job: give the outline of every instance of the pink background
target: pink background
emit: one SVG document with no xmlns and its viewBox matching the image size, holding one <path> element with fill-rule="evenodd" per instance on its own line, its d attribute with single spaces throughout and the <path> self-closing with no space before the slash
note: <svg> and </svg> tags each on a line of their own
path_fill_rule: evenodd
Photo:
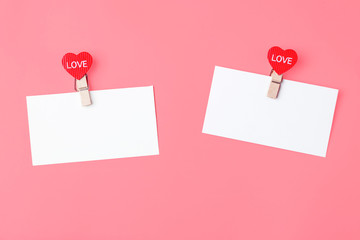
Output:
<svg viewBox="0 0 360 240">
<path fill-rule="evenodd" d="M 104 1 L 26 1 L 0 0 L 0 77 L 1 81 L 0 104 L 0 239 L 47 239 L 152 239 L 156 240 L 213 239 L 299 240 L 310 239 L 360 239 L 360 124 L 360 57 L 359 1 L 308 0 L 304 1 L 274 0 L 192 1 Z M 160 156 L 121 159 L 32 167 L 25 95 L 73 92 L 73 78 L 62 68 L 61 57 L 68 52 L 90 51 L 95 62 L 88 75 L 92 90 L 154 85 L 155 89 L 160 151 Z M 207 135 L 201 133 L 214 67 L 218 65 L 267 75 L 271 69 L 267 59 L 267 50 L 274 45 L 296 49 L 299 59 L 295 67 L 285 74 L 285 78 L 340 89 L 327 158 L 323 158 Z"/>
</svg>

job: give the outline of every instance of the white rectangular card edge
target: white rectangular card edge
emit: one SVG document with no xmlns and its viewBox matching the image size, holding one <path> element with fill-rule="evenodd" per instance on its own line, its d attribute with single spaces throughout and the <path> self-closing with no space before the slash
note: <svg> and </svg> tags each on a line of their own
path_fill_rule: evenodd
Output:
<svg viewBox="0 0 360 240">
<path fill-rule="evenodd" d="M 237 72 L 250 73 L 248 74 L 256 75 L 260 77 L 264 77 L 264 76 L 269 78 L 270 81 L 271 77 L 269 74 L 269 76 L 257 73 L 250 72 L 241 70 L 234 69 L 226 67 L 219 66 L 215 66 L 214 71 L 214 73 L 216 69 L 220 69 L 229 70 Z M 310 85 L 310 86 L 322 88 L 337 91 L 335 92 L 339 92 L 339 89 L 319 85 L 309 84 L 311 83 L 306 83 L 294 80 L 289 80 L 284 78 L 283 81 L 287 81 L 299 84 L 306 85 Z"/>
<path fill-rule="evenodd" d="M 137 88 L 150 88 L 150 86 L 153 90 L 154 92 L 154 87 L 153 85 L 150 85 L 146 86 L 131 87 L 117 88 L 105 89 L 93 90 L 89 89 L 90 94 L 91 92 L 106 91 L 119 90 L 123 90 Z M 41 94 L 27 95 L 26 97 L 26 101 L 28 98 L 37 97 L 53 95 L 57 95 L 64 94 L 62 95 L 70 94 L 79 93 L 74 90 L 74 92 L 67 92 L 59 93 Z"/>
<path fill-rule="evenodd" d="M 161 155 L 158 153 L 153 153 L 155 154 L 151 154 L 136 156 L 118 157 L 119 158 L 113 157 L 115 158 L 97 159 L 91 159 L 72 161 L 59 161 L 52 163 L 39 163 L 35 162 L 35 164 L 32 160 L 32 165 L 33 167 L 38 166 L 59 165 L 57 164 L 68 164 L 90 162 L 104 161 L 113 160 L 127 159 L 138 158 L 145 158 L 150 157 L 157 156 Z"/>
</svg>

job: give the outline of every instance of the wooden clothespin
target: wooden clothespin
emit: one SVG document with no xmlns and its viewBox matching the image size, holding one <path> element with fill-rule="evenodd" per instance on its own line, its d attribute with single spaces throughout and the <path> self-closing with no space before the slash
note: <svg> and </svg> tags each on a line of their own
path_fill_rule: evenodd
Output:
<svg viewBox="0 0 360 240">
<path fill-rule="evenodd" d="M 271 80 L 267 96 L 271 98 L 276 99 L 278 95 L 281 84 L 283 77 L 283 73 L 287 71 L 294 66 L 297 61 L 297 55 L 295 51 L 291 49 L 284 50 L 279 47 L 276 46 L 269 49 L 268 54 L 268 59 L 273 69 L 272 69 L 270 74 L 271 78 Z"/>
<path fill-rule="evenodd" d="M 87 106 L 92 104 L 90 95 L 89 90 L 87 74 L 86 74 L 90 68 L 92 64 L 92 58 L 90 54 L 86 52 L 82 52 L 77 55 L 72 53 L 68 53 L 63 56 L 62 61 L 63 66 L 68 73 L 72 75 L 75 79 L 75 90 L 80 93 L 81 102 L 83 106 Z"/>
<path fill-rule="evenodd" d="M 280 87 L 283 77 L 282 75 L 278 75 L 274 70 L 271 70 L 270 76 L 272 77 L 268 91 L 267 96 L 274 99 L 277 98 L 279 91 Z"/>
<path fill-rule="evenodd" d="M 88 84 L 87 77 L 86 73 L 80 80 L 76 80 L 75 78 L 75 88 L 80 94 L 81 102 L 83 106 L 87 106 L 92 104 L 90 94 L 88 88 L 89 90 Z"/>
</svg>

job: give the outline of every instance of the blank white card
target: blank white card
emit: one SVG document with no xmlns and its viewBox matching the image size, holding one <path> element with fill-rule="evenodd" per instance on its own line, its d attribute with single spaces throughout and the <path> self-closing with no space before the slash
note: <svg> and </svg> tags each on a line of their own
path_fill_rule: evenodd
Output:
<svg viewBox="0 0 360 240">
<path fill-rule="evenodd" d="M 319 156 L 325 157 L 329 140 L 337 97 L 339 90 L 288 80 L 283 80 L 277 100 L 266 97 L 272 77 L 220 67 L 215 67 L 213 79 L 203 129 L 203 133 L 249 142 Z"/>
<path fill-rule="evenodd" d="M 39 165 L 119 158 L 153 155 L 159 155 L 153 86 L 148 87 L 142 87 L 106 90 L 94 91 L 90 92 L 93 104 L 89 106 L 82 106 L 78 92 L 59 94 L 32 96 L 27 96 L 27 103 L 32 159 L 33 165 Z"/>
</svg>

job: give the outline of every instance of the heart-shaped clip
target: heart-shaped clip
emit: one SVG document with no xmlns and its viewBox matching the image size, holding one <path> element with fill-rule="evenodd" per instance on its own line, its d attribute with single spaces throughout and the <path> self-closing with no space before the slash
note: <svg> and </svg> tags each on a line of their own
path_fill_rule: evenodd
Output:
<svg viewBox="0 0 360 240">
<path fill-rule="evenodd" d="M 76 79 L 79 80 L 88 72 L 92 65 L 92 57 L 89 53 L 85 52 L 82 52 L 77 55 L 73 53 L 68 53 L 63 56 L 62 60 L 62 64 L 65 70 Z"/>
<path fill-rule="evenodd" d="M 63 56 L 62 60 L 62 64 L 65 70 L 71 75 L 75 78 L 75 89 L 80 92 L 81 101 L 83 106 L 87 106 L 92 104 L 91 101 L 88 84 L 87 75 L 86 73 L 88 72 L 92 65 L 92 56 L 86 52 L 82 52 L 77 55 L 72 53 L 68 53 Z"/>
<path fill-rule="evenodd" d="M 272 78 L 272 80 L 270 84 L 267 96 L 271 98 L 277 98 L 282 80 L 283 77 L 282 74 L 292 68 L 296 63 L 298 58 L 296 53 L 294 50 L 290 49 L 284 50 L 279 47 L 275 46 L 275 47 L 270 48 L 268 52 L 268 58 L 269 62 L 273 69 L 272 70 L 270 74 Z"/>
</svg>

